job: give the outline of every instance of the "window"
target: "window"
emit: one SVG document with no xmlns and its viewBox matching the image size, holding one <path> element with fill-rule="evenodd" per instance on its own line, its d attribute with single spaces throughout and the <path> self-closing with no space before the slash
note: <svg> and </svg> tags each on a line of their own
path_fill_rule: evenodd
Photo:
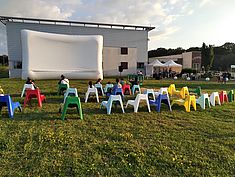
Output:
<svg viewBox="0 0 235 177">
<path fill-rule="evenodd" d="M 144 62 L 137 62 L 137 69 L 144 69 Z"/>
<path fill-rule="evenodd" d="M 13 62 L 14 67 L 13 65 L 14 69 L 22 69 L 22 61 L 13 61 Z"/>
<path fill-rule="evenodd" d="M 128 62 L 121 62 L 121 65 L 123 69 L 128 69 Z"/>
<path fill-rule="evenodd" d="M 128 55 L 128 48 L 126 47 L 121 47 L 121 55 Z"/>
</svg>

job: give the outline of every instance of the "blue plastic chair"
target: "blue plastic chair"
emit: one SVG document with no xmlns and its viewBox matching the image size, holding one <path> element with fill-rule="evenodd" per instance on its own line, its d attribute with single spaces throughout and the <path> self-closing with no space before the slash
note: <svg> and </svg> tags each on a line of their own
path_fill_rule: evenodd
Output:
<svg viewBox="0 0 235 177">
<path fill-rule="evenodd" d="M 10 96 L 11 95 L 4 95 L 0 96 L 0 113 L 1 111 L 3 106 L 7 106 L 10 119 L 11 118 L 13 118 L 15 109 L 18 108 L 19 108 L 19 109 L 21 113 L 22 109 L 21 106 L 19 102 L 13 102 Z"/>
<path fill-rule="evenodd" d="M 154 100 L 149 100 L 150 105 L 155 105 L 156 107 L 156 111 L 159 112 L 160 112 L 161 107 L 161 103 L 166 103 L 164 104 L 168 105 L 169 110 L 172 111 L 169 98 L 167 94 L 159 94 L 159 96 Z"/>
<path fill-rule="evenodd" d="M 124 96 L 123 93 L 122 88 L 116 88 L 118 89 L 114 90 L 114 95 L 121 95 L 123 97 Z"/>
</svg>

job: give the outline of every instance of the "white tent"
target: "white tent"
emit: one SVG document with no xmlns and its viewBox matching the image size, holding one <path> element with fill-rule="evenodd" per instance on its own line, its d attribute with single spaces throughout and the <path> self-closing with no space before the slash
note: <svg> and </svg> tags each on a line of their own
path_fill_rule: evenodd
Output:
<svg viewBox="0 0 235 177">
<path fill-rule="evenodd" d="M 146 75 L 148 75 L 152 76 L 153 74 L 154 73 L 159 72 L 160 68 L 163 67 L 168 67 L 166 65 L 162 63 L 157 59 L 155 60 L 151 63 L 147 65 L 146 70 Z"/>
<path fill-rule="evenodd" d="M 71 79 L 94 79 L 103 78 L 102 61 L 103 36 L 99 35 L 67 35 L 47 33 L 35 31 L 27 30 L 21 30 L 22 52 L 22 79 L 26 79 L 26 77 L 30 77 L 33 79 L 57 79 L 62 74 Z"/>
<path fill-rule="evenodd" d="M 182 65 L 176 63 L 172 60 L 170 60 L 165 63 L 164 64 L 167 68 L 168 66 L 168 70 L 171 69 L 171 70 L 176 72 L 179 73 L 180 73 L 182 69 Z"/>
</svg>

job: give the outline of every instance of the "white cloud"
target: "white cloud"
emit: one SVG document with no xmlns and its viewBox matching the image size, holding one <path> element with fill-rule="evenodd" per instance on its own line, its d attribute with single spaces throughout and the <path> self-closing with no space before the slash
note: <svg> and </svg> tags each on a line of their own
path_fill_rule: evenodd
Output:
<svg viewBox="0 0 235 177">
<path fill-rule="evenodd" d="M 211 2 L 211 0 L 201 0 L 200 4 L 198 5 L 201 7 L 202 7 Z"/>
<path fill-rule="evenodd" d="M 130 24 L 161 27 L 161 31 L 154 32 L 159 37 L 154 39 L 164 38 L 172 34 L 178 30 L 175 29 L 180 29 L 174 23 L 178 18 L 178 17 L 192 14 L 193 12 L 192 8 L 189 7 L 190 1 L 188 0 L 141 0 L 137 0 L 133 1 L 129 0 L 89 0 L 91 1 L 83 0 L 36 0 L 0 0 L 0 15 L 26 17 L 28 17 L 58 19 L 85 21 L 90 21 L 106 23 L 111 23 Z M 0 38 L 1 41 L 1 35 Z"/>
</svg>

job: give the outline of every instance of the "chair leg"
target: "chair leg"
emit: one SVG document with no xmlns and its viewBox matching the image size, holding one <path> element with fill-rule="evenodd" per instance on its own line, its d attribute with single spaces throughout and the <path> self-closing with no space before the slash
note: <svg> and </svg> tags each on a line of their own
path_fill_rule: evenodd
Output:
<svg viewBox="0 0 235 177">
<path fill-rule="evenodd" d="M 82 110 L 80 98 L 78 98 L 78 109 L 80 117 L 80 119 L 83 119 L 83 115 Z"/>
<path fill-rule="evenodd" d="M 65 103 L 63 109 L 61 118 L 62 118 L 63 121 L 65 119 L 65 115 L 67 110 L 68 105 L 69 104 Z"/>
</svg>

